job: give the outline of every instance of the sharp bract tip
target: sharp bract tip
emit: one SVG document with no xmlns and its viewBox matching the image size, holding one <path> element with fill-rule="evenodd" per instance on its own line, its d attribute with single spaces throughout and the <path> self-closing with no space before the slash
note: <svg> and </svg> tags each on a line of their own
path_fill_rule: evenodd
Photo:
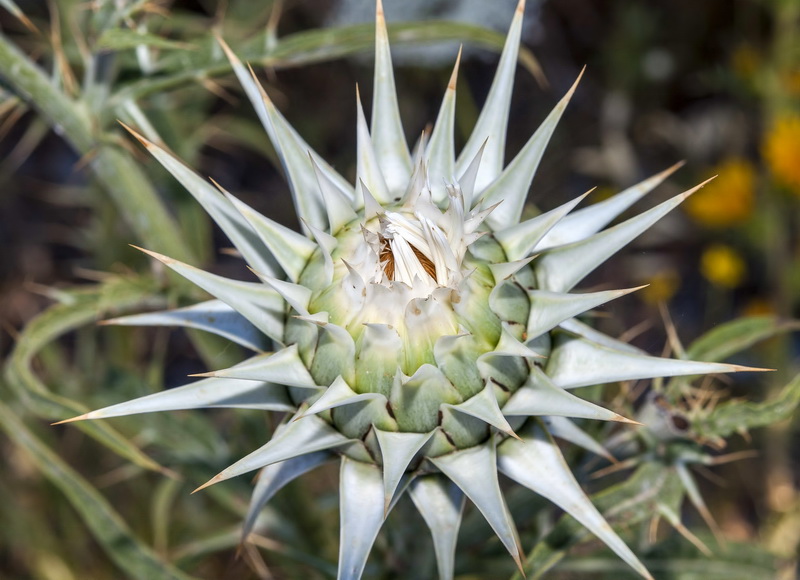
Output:
<svg viewBox="0 0 800 580">
<path fill-rule="evenodd" d="M 89 413 L 87 413 L 82 415 L 51 423 L 51 427 L 52 426 L 60 425 L 84 420 L 91 418 Z"/>
<path fill-rule="evenodd" d="M 219 474 L 207 482 L 197 488 L 190 493 L 194 494 L 208 487 L 217 483 L 222 480 L 221 474 Z"/>
</svg>

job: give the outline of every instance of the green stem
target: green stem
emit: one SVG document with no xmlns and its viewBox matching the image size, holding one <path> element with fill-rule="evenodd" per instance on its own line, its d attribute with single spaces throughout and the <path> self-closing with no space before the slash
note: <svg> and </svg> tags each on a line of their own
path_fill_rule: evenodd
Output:
<svg viewBox="0 0 800 580">
<path fill-rule="evenodd" d="M 107 138 L 98 134 L 86 111 L 57 88 L 47 77 L 43 71 L 24 54 L 4 35 L 0 33 L 0 74 L 8 83 L 15 93 L 39 110 L 50 126 L 72 146 L 80 156 L 89 160 L 89 167 L 105 192 L 110 196 L 123 218 L 133 230 L 141 242 L 183 261 L 191 261 L 192 257 L 188 244 L 184 241 L 177 223 L 159 198 L 157 193 L 143 172 L 124 151 L 108 143 Z"/>
<path fill-rule="evenodd" d="M 253 65 L 277 70 L 311 65 L 370 51 L 374 48 L 374 26 L 369 23 L 337 28 L 299 32 L 282 37 L 274 47 L 267 49 L 266 32 L 233 47 L 241 59 Z M 172 90 L 207 79 L 230 73 L 231 69 L 215 41 L 190 53 L 178 54 L 163 58 L 159 66 L 161 74 L 135 81 L 117 90 L 111 97 L 109 103 L 111 107 L 123 106 L 128 102 L 138 102 L 147 96 Z M 389 35 L 392 46 L 428 44 L 450 41 L 459 41 L 497 51 L 501 51 L 505 41 L 505 35 L 478 26 L 457 22 L 439 21 L 395 23 L 389 27 Z M 548 86 L 541 67 L 531 51 L 523 47 L 519 54 L 519 63 L 530 72 L 541 86 Z"/>
<path fill-rule="evenodd" d="M 151 547 L 141 542 L 121 518 L 119 514 L 92 485 L 69 466 L 21 420 L 19 412 L 0 401 L 0 429 L 19 449 L 23 451 L 39 471 L 55 486 L 62 491 L 100 546 L 114 563 L 130 578 L 141 580 L 157 578 L 180 580 L 193 580 L 189 576 L 155 553 Z M 76 533 L 83 533 L 78 527 Z"/>
</svg>

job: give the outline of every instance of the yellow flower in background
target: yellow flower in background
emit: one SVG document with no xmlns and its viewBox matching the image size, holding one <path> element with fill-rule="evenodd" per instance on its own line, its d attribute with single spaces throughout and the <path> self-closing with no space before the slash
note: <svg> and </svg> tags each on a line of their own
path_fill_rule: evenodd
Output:
<svg viewBox="0 0 800 580">
<path fill-rule="evenodd" d="M 791 188 L 796 194 L 800 195 L 800 115 L 794 114 L 786 114 L 776 119 L 768 133 L 766 134 L 762 149 L 762 154 L 770 171 L 778 182 Z"/>
<path fill-rule="evenodd" d="M 754 297 L 747 302 L 742 309 L 740 315 L 745 317 L 768 316 L 778 316 L 774 306 L 767 298 L 761 297 Z"/>
<path fill-rule="evenodd" d="M 792 70 L 783 76 L 782 83 L 785 91 L 792 96 L 800 96 L 800 70 Z"/>
<path fill-rule="evenodd" d="M 729 246 L 722 244 L 713 244 L 705 249 L 701 257 L 700 270 L 703 276 L 714 285 L 722 288 L 731 289 L 738 287 L 743 281 L 746 274 L 746 265 L 740 254 Z"/>
<path fill-rule="evenodd" d="M 664 302 L 668 302 L 675 294 L 680 286 L 680 277 L 674 269 L 668 268 L 657 272 L 647 279 L 648 286 L 643 289 L 640 294 L 641 298 L 648 304 L 658 304 Z"/>
<path fill-rule="evenodd" d="M 696 193 L 685 202 L 684 207 L 692 219 L 703 226 L 712 227 L 725 227 L 735 225 L 746 221 L 752 213 L 754 203 L 756 179 L 756 172 L 752 163 L 742 158 L 730 158 L 716 167 L 712 173 L 716 173 L 718 177 Z"/>
</svg>

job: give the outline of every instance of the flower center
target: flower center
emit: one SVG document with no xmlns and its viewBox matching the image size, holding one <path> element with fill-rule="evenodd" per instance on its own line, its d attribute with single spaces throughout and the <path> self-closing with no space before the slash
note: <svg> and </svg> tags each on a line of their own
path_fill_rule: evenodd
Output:
<svg viewBox="0 0 800 580">
<path fill-rule="evenodd" d="M 445 261 L 437 258 L 452 253 L 447 242 L 447 238 L 439 227 L 430 220 L 418 215 L 410 218 L 396 212 L 387 212 L 380 219 L 380 232 L 377 236 L 379 246 L 377 250 L 382 271 L 390 281 L 399 281 L 413 287 L 415 279 L 422 282 L 434 281 L 438 285 L 446 285 L 449 278 Z"/>
</svg>

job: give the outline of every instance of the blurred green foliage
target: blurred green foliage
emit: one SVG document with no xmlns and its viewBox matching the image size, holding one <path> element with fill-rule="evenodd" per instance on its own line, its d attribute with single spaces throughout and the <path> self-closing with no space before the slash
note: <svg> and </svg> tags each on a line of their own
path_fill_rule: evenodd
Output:
<svg viewBox="0 0 800 580">
<path fill-rule="evenodd" d="M 200 208 L 122 135 L 117 119 L 133 126 L 291 225 L 280 169 L 252 111 L 244 106 L 214 37 L 217 33 L 265 76 L 272 95 L 307 139 L 345 170 L 353 166 L 353 84 L 367 75 L 350 58 L 372 51 L 372 25 L 323 28 L 326 2 L 184 2 L 55 0 L 49 3 L 4 1 L 0 40 L 1 238 L 6 253 L 0 272 L 5 366 L 0 413 L 6 468 L 0 478 L 0 576 L 49 580 L 79 578 L 333 578 L 338 520 L 334 473 L 294 482 L 263 510 L 255 545 L 239 546 L 238 530 L 251 485 L 240 478 L 192 496 L 189 491 L 267 438 L 277 420 L 256 412 L 175 413 L 53 427 L 47 423 L 176 384 L 191 372 L 227 366 L 241 359 L 237 348 L 200 333 L 100 327 L 93 323 L 119 314 L 186 304 L 198 299 L 197 291 L 148 263 L 126 246 L 131 242 L 220 271 L 246 276 Z M 607 404 L 648 424 L 638 431 L 585 425 L 619 461 L 613 464 L 570 446 L 568 457 L 589 489 L 604 475 L 604 489 L 593 497 L 610 520 L 634 541 L 657 578 L 793 578 L 800 536 L 797 458 L 790 453 L 797 429 L 788 420 L 800 400 L 799 351 L 793 318 L 800 314 L 800 190 L 782 156 L 800 158 L 800 137 L 791 121 L 800 108 L 800 5 L 790 0 L 692 3 L 601 2 L 588 7 L 563 0 L 549 0 L 539 7 L 538 36 L 519 62 L 533 74 L 521 80 L 512 115 L 538 121 L 551 104 L 530 102 L 544 71 L 555 90 L 541 101 L 553 101 L 585 61 L 590 64 L 586 90 L 533 185 L 537 204 L 550 208 L 588 181 L 618 187 L 686 156 L 690 182 L 730 159 L 744 159 L 754 170 L 743 194 L 756 200 L 745 215 L 721 226 L 701 217 L 727 210 L 733 186 L 718 189 L 704 202 L 709 209 L 676 218 L 637 247 L 654 266 L 639 269 L 635 252 L 621 259 L 625 271 L 603 270 L 603 280 L 652 281 L 652 291 L 621 317 L 626 323 L 659 316 L 653 304 L 667 302 L 675 319 L 634 339 L 644 344 L 665 342 L 676 356 L 776 367 L 778 372 L 725 384 L 722 379 L 656 381 L 645 396 L 642 385 L 621 385 Z M 572 521 L 523 490 L 513 489 L 508 500 L 528 548 L 527 578 L 621 578 L 627 573 Z M 386 578 L 433 574 L 433 550 L 415 518 L 395 509 L 368 565 L 366 577 Z M 458 573 L 464 578 L 512 577 L 516 571 L 484 521 L 468 513 L 461 531 Z M 422 20 L 389 25 L 393 47 L 455 40 L 497 52 L 505 35 L 465 23 Z M 433 117 L 449 71 L 407 68 L 400 77 L 401 106 L 421 128 Z M 469 91 L 459 91 L 460 124 L 470 126 L 476 109 Z M 488 84 L 476 59 L 467 80 L 478 101 Z M 762 450 L 757 469 L 735 467 L 748 445 Z M 709 494 L 698 473 L 728 486 Z M 713 242 L 732 249 L 699 261 Z M 747 442 L 737 435 L 762 426 L 773 426 Z M 744 265 L 738 278 L 728 274 L 735 258 Z M 695 339 L 684 349 L 678 335 Z"/>
</svg>

